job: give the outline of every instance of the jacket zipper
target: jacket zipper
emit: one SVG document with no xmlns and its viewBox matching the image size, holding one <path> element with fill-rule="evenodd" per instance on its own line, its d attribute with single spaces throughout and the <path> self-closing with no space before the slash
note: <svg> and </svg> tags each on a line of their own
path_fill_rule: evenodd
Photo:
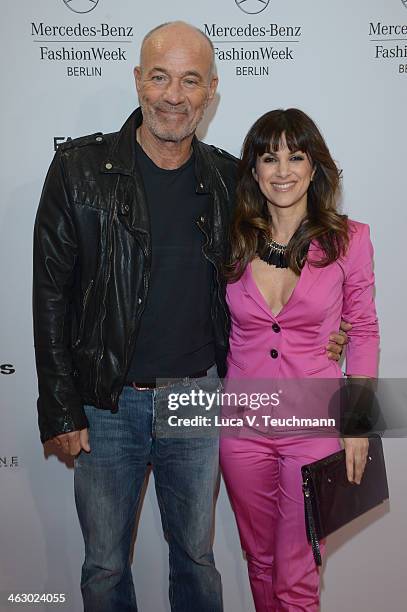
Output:
<svg viewBox="0 0 407 612">
<path fill-rule="evenodd" d="M 111 263 L 112 243 L 111 236 L 113 229 L 113 222 L 115 218 L 116 206 L 113 211 L 110 225 L 108 233 L 108 241 L 109 247 L 107 256 L 108 264 L 108 270 L 105 276 L 104 289 L 102 303 L 103 310 L 101 314 L 99 325 L 100 337 L 100 346 L 95 363 L 95 395 L 100 405 L 100 400 L 98 392 L 98 388 L 100 377 L 100 365 L 104 354 L 103 335 L 103 325 L 106 315 L 106 298 L 111 269 Z"/>
<path fill-rule="evenodd" d="M 225 317 L 226 322 L 230 321 L 229 320 L 229 315 L 224 305 L 222 298 L 220 294 L 220 290 L 219 271 L 215 263 L 207 257 L 204 252 L 205 257 L 214 265 L 216 272 L 217 294 L 218 300 L 220 304 Z M 214 166 L 216 174 L 225 192 L 225 196 L 228 200 L 229 196 L 229 191 L 219 170 L 216 166 Z M 198 226 L 203 233 L 206 237 L 207 241 L 204 247 L 208 246 L 209 240 L 208 235 L 198 220 L 197 222 Z M 224 329 L 227 334 L 229 333 L 228 327 L 226 325 Z"/>
<path fill-rule="evenodd" d="M 228 199 L 229 197 L 229 193 L 228 189 L 220 172 L 218 168 L 215 166 L 216 173 L 225 191 L 226 198 Z"/>
<path fill-rule="evenodd" d="M 139 311 L 135 323 L 135 327 L 133 333 L 129 339 L 128 344 L 128 349 L 126 353 L 126 361 L 124 369 L 124 373 L 122 378 L 120 387 L 122 388 L 125 382 L 130 365 L 130 360 L 129 355 L 133 355 L 135 347 L 135 340 L 137 336 L 141 317 L 144 311 L 146 303 L 149 286 L 149 281 L 147 274 L 143 274 L 143 281 L 144 292 L 143 307 Z M 111 397 L 113 405 L 116 407 L 120 393 L 120 392 L 114 392 Z M 148 253 L 144 246 L 140 240 L 138 240 L 142 251 L 145 257 L 145 261 L 149 263 Z"/>
<path fill-rule="evenodd" d="M 85 292 L 82 305 L 82 311 L 80 323 L 77 340 L 75 342 L 72 348 L 76 348 L 79 344 L 81 340 L 83 333 L 85 319 L 88 300 L 90 293 L 92 287 L 94 283 L 94 280 L 92 279 L 89 284 Z"/>
<path fill-rule="evenodd" d="M 206 241 L 202 248 L 202 254 L 203 252 L 205 258 L 213 265 L 217 273 L 217 268 L 215 263 L 210 257 L 209 258 L 205 252 L 206 247 L 209 245 L 209 236 L 207 232 L 205 230 L 203 226 L 204 217 L 202 217 L 196 221 L 196 223 L 200 230 L 204 235 L 206 239 Z"/>
<path fill-rule="evenodd" d="M 143 304 L 142 308 L 138 312 L 133 333 L 129 339 L 127 347 L 122 379 L 120 385 L 120 391 L 112 393 L 110 397 L 113 407 L 117 408 L 119 396 L 126 379 L 130 364 L 130 360 L 129 355 L 132 356 L 135 348 L 135 342 L 138 332 L 140 320 L 145 308 L 149 286 L 149 280 L 146 271 L 146 267 L 148 264 L 148 273 L 150 270 L 150 263 L 149 254 L 143 243 L 135 233 L 134 235 L 139 244 L 145 259 L 145 268 L 143 276 L 143 285 L 144 289 Z M 134 176 L 132 178 L 134 183 L 136 183 Z"/>
<path fill-rule="evenodd" d="M 206 238 L 206 243 L 202 246 L 202 251 L 205 257 L 213 266 L 215 270 L 216 274 L 216 288 L 218 299 L 225 316 L 227 322 L 229 317 L 229 316 L 224 306 L 220 293 L 219 271 L 215 262 L 206 254 L 204 249 L 208 246 L 209 242 L 209 236 L 205 230 L 200 219 L 199 218 L 196 222 L 199 228 L 202 232 Z M 228 328 L 225 328 L 225 331 L 228 332 Z"/>
</svg>

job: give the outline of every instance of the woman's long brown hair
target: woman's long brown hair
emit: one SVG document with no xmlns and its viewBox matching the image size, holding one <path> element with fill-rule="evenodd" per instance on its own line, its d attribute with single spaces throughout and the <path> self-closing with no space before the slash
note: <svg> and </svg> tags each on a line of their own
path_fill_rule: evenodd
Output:
<svg viewBox="0 0 407 612">
<path fill-rule="evenodd" d="M 307 193 L 307 214 L 289 242 L 286 254 L 289 267 L 299 275 L 306 259 L 305 255 L 311 240 L 317 241 L 324 254 L 318 261 L 313 260 L 312 265 L 323 267 L 338 259 L 346 250 L 349 241 L 347 216 L 337 212 L 337 195 L 340 178 L 340 173 L 315 123 L 303 112 L 297 109 L 291 108 L 286 110 L 274 110 L 265 114 L 256 121 L 249 131 L 243 143 L 242 156 L 238 169 L 237 205 L 231 231 L 231 258 L 225 269 L 225 275 L 228 281 L 233 282 L 239 279 L 247 266 L 265 247 L 270 238 L 270 224 L 271 220 L 266 200 L 251 172 L 256 166 L 257 159 L 265 153 L 278 151 L 283 134 L 290 152 L 303 151 L 315 169 L 314 176 Z"/>
</svg>

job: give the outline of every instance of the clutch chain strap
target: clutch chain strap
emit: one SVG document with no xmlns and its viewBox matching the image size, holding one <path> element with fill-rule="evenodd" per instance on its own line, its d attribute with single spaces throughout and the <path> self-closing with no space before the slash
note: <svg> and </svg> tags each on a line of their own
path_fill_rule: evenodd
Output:
<svg viewBox="0 0 407 612">
<path fill-rule="evenodd" d="M 317 566 L 321 566 L 322 562 L 320 548 L 318 538 L 316 533 L 311 497 L 311 493 L 309 485 L 307 479 L 303 483 L 303 488 L 305 503 L 307 526 L 312 548 L 313 555 Z"/>
</svg>

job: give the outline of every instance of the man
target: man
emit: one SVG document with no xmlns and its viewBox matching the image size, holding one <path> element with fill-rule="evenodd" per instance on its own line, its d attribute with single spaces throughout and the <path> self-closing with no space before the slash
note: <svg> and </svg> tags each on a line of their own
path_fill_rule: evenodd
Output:
<svg viewBox="0 0 407 612">
<path fill-rule="evenodd" d="M 201 32 L 185 23 L 176 22 L 154 28 L 144 39 L 135 78 L 141 107 L 134 112 L 118 133 L 80 138 L 60 147 L 48 172 L 36 220 L 34 243 L 34 323 L 36 356 L 39 384 L 39 422 L 42 441 L 52 440 L 66 453 L 75 456 L 75 498 L 85 542 L 85 555 L 81 585 L 86 612 L 124 612 L 137 610 L 129 559 L 134 521 L 147 464 L 152 464 L 162 521 L 170 549 L 170 609 L 179 612 L 217 612 L 222 610 L 221 580 L 214 564 L 211 542 L 214 491 L 218 468 L 217 437 L 168 439 L 155 435 L 160 425 L 160 402 L 168 390 L 216 389 L 217 375 L 224 376 L 229 324 L 220 266 L 227 256 L 227 236 L 234 196 L 236 161 L 230 154 L 197 141 L 194 132 L 217 89 L 212 42 Z M 340 350 L 331 344 L 336 359 Z"/>
</svg>

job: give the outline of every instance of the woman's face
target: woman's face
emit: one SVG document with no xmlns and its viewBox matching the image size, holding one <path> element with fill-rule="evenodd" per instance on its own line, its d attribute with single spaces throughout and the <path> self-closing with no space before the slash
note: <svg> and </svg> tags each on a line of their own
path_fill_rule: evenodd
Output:
<svg viewBox="0 0 407 612">
<path fill-rule="evenodd" d="M 275 152 L 265 153 L 257 158 L 256 166 L 253 170 L 253 175 L 268 203 L 277 208 L 285 208 L 296 207 L 305 213 L 307 202 L 307 190 L 315 172 L 309 159 L 305 153 L 301 151 L 291 152 L 287 147 L 285 136 L 283 133 L 279 149 Z"/>
</svg>

